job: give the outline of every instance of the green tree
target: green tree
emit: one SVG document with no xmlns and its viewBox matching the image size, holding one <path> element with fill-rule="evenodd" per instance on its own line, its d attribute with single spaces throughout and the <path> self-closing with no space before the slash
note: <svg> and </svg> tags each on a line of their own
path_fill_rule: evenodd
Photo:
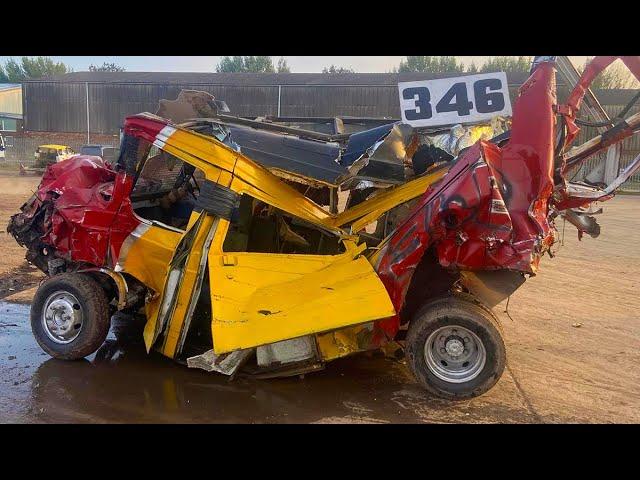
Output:
<svg viewBox="0 0 640 480">
<path fill-rule="evenodd" d="M 102 66 L 96 66 L 92 64 L 88 67 L 90 72 L 123 72 L 127 70 L 125 68 L 114 63 L 110 63 L 104 62 Z"/>
<path fill-rule="evenodd" d="M 18 83 L 24 80 L 31 79 L 35 79 L 55 75 L 61 75 L 69 72 L 72 70 L 61 62 L 54 62 L 50 57 L 22 57 L 19 62 L 12 58 L 6 61 L 4 65 L 0 68 L 3 72 L 3 79 L 5 76 L 8 82 L 14 82 Z"/>
<path fill-rule="evenodd" d="M 472 62 L 466 69 L 466 72 L 469 73 L 474 74 L 479 73 L 479 69 L 475 63 L 476 62 Z"/>
<path fill-rule="evenodd" d="M 5 72 L 9 82 L 20 82 L 26 78 L 24 71 L 22 69 L 21 64 L 12 58 L 5 62 L 4 67 Z"/>
<path fill-rule="evenodd" d="M 275 71 L 273 63 L 269 56 L 248 56 L 244 58 L 245 67 L 247 72 L 262 73 L 274 73 Z"/>
<path fill-rule="evenodd" d="M 453 56 L 407 56 L 405 60 L 401 60 L 400 64 L 397 71 L 401 73 L 408 72 L 450 73 L 463 73 L 465 70 L 464 64 L 460 62 Z"/>
<path fill-rule="evenodd" d="M 9 83 L 9 79 L 5 72 L 4 73 L 4 69 L 1 64 L 0 67 L 0 83 Z"/>
<path fill-rule="evenodd" d="M 284 58 L 280 58 L 277 65 L 277 72 L 280 73 L 290 73 L 290 68 L 287 63 L 287 62 Z"/>
<path fill-rule="evenodd" d="M 322 73 L 329 73 L 333 74 L 338 73 L 338 74 L 351 73 L 355 73 L 355 70 L 351 68 L 347 67 L 337 67 L 333 64 L 329 67 L 324 67 L 322 71 Z"/>
<path fill-rule="evenodd" d="M 619 60 L 613 63 L 596 77 L 591 85 L 591 89 L 623 89 L 638 88 L 638 83 L 635 78 L 621 61 Z M 584 69 L 593 58 L 588 58 L 582 67 L 577 69 L 581 72 L 585 70 Z"/>
<path fill-rule="evenodd" d="M 218 73 L 226 72 L 225 73 L 229 72 L 233 73 L 238 72 L 265 73 L 274 73 L 275 69 L 272 61 L 269 56 L 232 56 L 234 57 L 224 56 L 215 68 Z"/>
<path fill-rule="evenodd" d="M 218 73 L 225 72 L 244 72 L 244 62 L 242 56 L 232 56 L 234 57 L 224 56 L 221 60 L 216 66 L 216 70 Z"/>
<path fill-rule="evenodd" d="M 488 72 L 496 72 L 503 71 L 509 73 L 521 72 L 526 73 L 530 72 L 532 61 L 532 57 L 522 56 L 516 57 L 501 56 L 497 57 L 490 57 L 481 67 L 479 71 L 483 73 Z"/>
</svg>

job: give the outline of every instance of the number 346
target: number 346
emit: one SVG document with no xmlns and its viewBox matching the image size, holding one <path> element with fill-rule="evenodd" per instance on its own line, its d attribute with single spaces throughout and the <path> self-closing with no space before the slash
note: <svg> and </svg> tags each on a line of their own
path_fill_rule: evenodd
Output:
<svg viewBox="0 0 640 480">
<path fill-rule="evenodd" d="M 505 106 L 504 95 L 501 91 L 503 82 L 499 79 L 482 79 L 473 83 L 473 88 L 476 112 L 483 114 L 497 112 L 503 110 Z M 436 113 L 457 112 L 457 116 L 468 116 L 474 108 L 474 103 L 468 99 L 467 83 L 459 82 L 452 85 L 435 106 Z M 417 120 L 424 120 L 432 118 L 433 112 L 431 101 L 431 91 L 426 87 L 410 87 L 403 90 L 403 99 L 415 101 L 415 109 L 405 110 L 405 118 L 410 121 Z"/>
</svg>

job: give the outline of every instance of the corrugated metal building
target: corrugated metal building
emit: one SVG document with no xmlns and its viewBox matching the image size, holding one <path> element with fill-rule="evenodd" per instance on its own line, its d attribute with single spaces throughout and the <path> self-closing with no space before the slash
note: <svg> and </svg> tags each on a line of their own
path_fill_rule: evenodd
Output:
<svg viewBox="0 0 640 480">
<path fill-rule="evenodd" d="M 23 82 L 24 108 L 24 130 L 38 132 L 87 132 L 99 134 L 116 134 L 126 116 L 145 111 L 154 112 L 160 99 L 174 99 L 182 88 L 207 91 L 227 103 L 234 114 L 245 116 L 273 115 L 278 116 L 312 116 L 319 117 L 342 116 L 400 118 L 397 82 L 456 76 L 460 74 L 437 75 L 421 73 L 359 73 L 337 74 L 306 73 L 264 74 L 240 73 L 110 72 L 76 72 L 65 75 Z M 604 105 L 625 105 L 633 94 L 632 90 L 596 92 Z M 518 87 L 527 79 L 527 73 L 508 74 L 511 97 L 515 98 Z M 566 90 L 559 80 L 559 93 L 562 98 Z"/>
<path fill-rule="evenodd" d="M 397 82 L 452 76 L 456 74 L 434 76 L 430 74 L 359 73 L 349 74 L 294 73 L 282 74 L 220 73 L 105 72 L 76 72 L 60 76 L 23 82 L 25 130 L 53 132 L 87 132 L 106 134 L 117 133 L 125 116 L 145 111 L 155 112 L 159 99 L 176 97 L 181 89 L 193 89 L 206 91 L 227 103 L 234 114 L 246 116 L 270 115 L 291 116 L 344 116 L 400 118 Z M 526 78 L 525 74 L 509 75 L 510 89 L 513 95 Z"/>
</svg>

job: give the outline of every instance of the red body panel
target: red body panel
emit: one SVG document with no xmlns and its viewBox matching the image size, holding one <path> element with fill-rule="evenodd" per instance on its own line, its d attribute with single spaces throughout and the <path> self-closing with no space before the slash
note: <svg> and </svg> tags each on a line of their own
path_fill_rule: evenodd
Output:
<svg viewBox="0 0 640 480">
<path fill-rule="evenodd" d="M 548 219 L 550 198 L 553 188 L 553 154 L 555 87 L 555 69 L 551 63 L 541 65 L 521 88 L 519 98 L 515 101 L 511 139 L 504 149 L 482 141 L 465 152 L 442 180 L 428 189 L 409 217 L 396 231 L 386 245 L 376 268 L 398 312 L 402 309 L 412 276 L 427 249 L 434 245 L 440 263 L 443 267 L 461 270 L 490 270 L 505 269 L 535 274 L 541 256 L 554 241 L 554 229 Z M 388 336 L 393 337 L 399 328 L 399 316 L 378 323 Z"/>
<path fill-rule="evenodd" d="M 50 210 L 44 224 L 46 234 L 41 238 L 45 244 L 54 246 L 61 257 L 74 262 L 88 263 L 97 266 L 107 266 L 113 268 L 117 260 L 122 242 L 140 222 L 133 213 L 128 195 L 132 186 L 132 178 L 121 173 L 117 174 L 100 157 L 84 156 L 75 156 L 67 160 L 50 166 L 45 173 L 36 195 L 41 205 L 53 202 L 56 207 Z"/>
</svg>

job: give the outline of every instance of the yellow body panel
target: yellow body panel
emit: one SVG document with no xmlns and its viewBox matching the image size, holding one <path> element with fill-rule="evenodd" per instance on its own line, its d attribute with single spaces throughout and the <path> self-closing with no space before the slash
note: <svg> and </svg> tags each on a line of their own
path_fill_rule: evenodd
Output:
<svg viewBox="0 0 640 480">
<path fill-rule="evenodd" d="M 147 228 L 142 234 L 132 233 L 123 246 L 117 270 L 129 273 L 156 292 L 160 292 L 164 286 L 163 279 L 175 250 L 183 234 L 172 230 L 149 224 Z"/>
<path fill-rule="evenodd" d="M 199 272 L 204 275 L 205 265 L 200 266 L 204 254 L 206 258 L 208 248 L 207 239 L 216 225 L 218 220 L 214 216 L 202 213 L 202 221 L 195 227 L 195 221 L 191 225 L 198 229 L 186 263 L 182 280 L 178 286 L 176 306 L 167 322 L 166 332 L 160 352 L 174 359 L 180 338 L 183 332 L 183 327 L 198 299 L 197 291 L 195 287 Z M 192 219 L 199 215 L 193 214 Z"/>
<path fill-rule="evenodd" d="M 395 310 L 382 283 L 365 257 L 361 256 L 364 246 L 356 246 L 352 241 L 344 241 L 346 252 L 339 255 L 317 255 L 222 252 L 222 246 L 229 222 L 221 220 L 209 252 L 209 268 L 212 303 L 212 331 L 214 351 L 218 354 L 324 331 L 392 316 Z"/>
<path fill-rule="evenodd" d="M 145 313 L 147 320 L 143 334 L 148 351 L 150 350 L 153 339 L 165 279 L 167 275 L 170 262 L 174 254 L 175 249 L 182 237 L 181 233 L 159 226 L 145 223 L 142 228 L 135 231 L 130 235 L 123 245 L 117 267 L 118 271 L 125 272 L 133 276 L 150 288 L 154 293 L 145 304 Z"/>
<path fill-rule="evenodd" d="M 188 300 L 185 293 L 189 285 L 184 281 L 189 279 L 191 258 L 198 255 L 197 249 L 187 249 L 185 265 L 182 269 L 173 264 L 185 253 L 180 251 L 181 244 L 185 241 L 187 235 L 196 235 L 192 243 L 196 244 L 205 215 L 194 212 L 191 216 L 188 229 L 181 235 L 172 252 L 172 256 L 167 263 L 161 276 L 162 282 L 161 286 L 157 292 L 159 293 L 151 304 L 147 304 L 146 312 L 147 320 L 143 334 L 147 351 L 151 349 L 163 330 L 169 329 L 176 310 L 181 311 Z"/>
<path fill-rule="evenodd" d="M 240 153 L 230 148 L 213 138 L 189 131 L 179 129 L 164 141 L 163 149 L 188 163 L 202 170 L 208 180 L 228 186 L 225 182 L 219 180 L 222 171 L 233 175 L 233 182 L 230 188 L 238 193 L 248 193 L 255 198 L 259 199 L 315 224 L 325 224 L 329 228 L 333 230 L 331 223 L 331 215 L 321 207 L 287 184 L 281 181 L 278 177 Z"/>
<path fill-rule="evenodd" d="M 386 212 L 397 206 L 423 194 L 429 186 L 438 181 L 447 173 L 448 168 L 439 168 L 414 180 L 379 193 L 371 199 L 363 202 L 335 216 L 332 220 L 333 225 L 339 227 L 352 224 L 352 232 L 357 232 Z"/>
<path fill-rule="evenodd" d="M 324 361 L 329 361 L 368 349 L 370 345 L 370 341 L 373 331 L 373 323 L 366 323 L 364 324 L 350 326 L 336 330 L 316 335 L 316 342 L 320 356 Z"/>
<path fill-rule="evenodd" d="M 359 323 L 389 317 L 395 314 L 394 308 L 382 283 L 365 257 L 358 256 L 354 260 L 352 252 L 337 256 L 293 255 L 238 253 L 226 255 L 211 252 L 209 258 L 213 313 L 212 328 L 214 351 L 219 354 L 239 349 L 248 348 Z"/>
<path fill-rule="evenodd" d="M 38 148 L 45 148 L 54 149 L 58 150 L 71 149 L 71 147 L 65 145 L 51 144 L 47 144 L 43 145 L 39 145 Z"/>
</svg>

